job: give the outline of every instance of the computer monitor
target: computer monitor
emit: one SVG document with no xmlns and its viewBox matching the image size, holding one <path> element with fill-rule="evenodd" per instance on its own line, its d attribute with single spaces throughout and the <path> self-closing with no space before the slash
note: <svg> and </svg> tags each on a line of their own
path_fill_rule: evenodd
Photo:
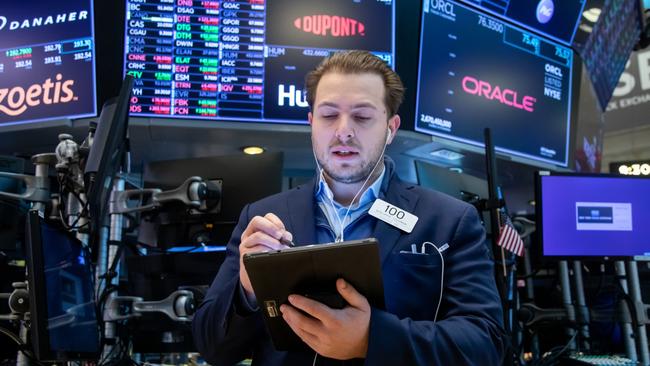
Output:
<svg viewBox="0 0 650 366">
<path fill-rule="evenodd" d="M 127 74 L 124 80 L 118 98 L 107 101 L 103 107 L 90 151 L 85 165 L 84 178 L 91 221 L 92 234 L 91 239 L 94 248 L 102 221 L 107 213 L 108 198 L 112 188 L 112 181 L 122 165 L 127 148 L 128 116 L 129 100 L 133 84 L 133 78 Z"/>
<path fill-rule="evenodd" d="M 100 350 L 100 335 L 97 312 L 94 296 L 93 277 L 90 261 L 80 241 L 57 225 L 42 219 L 37 211 L 29 211 L 27 218 L 27 238 L 26 243 L 29 289 L 31 329 L 31 341 L 35 355 L 42 361 L 53 361 L 87 359 L 96 359 Z"/>
<path fill-rule="evenodd" d="M 477 150 L 484 146 L 483 133 L 485 127 L 491 129 L 496 151 L 534 164 L 568 166 L 570 157 L 571 133 L 576 116 L 575 112 L 578 64 L 572 50 L 563 45 L 541 37 L 455 1 L 424 1 L 421 26 L 420 51 L 415 124 L 417 131 L 462 144 Z"/>
<path fill-rule="evenodd" d="M 0 1 L 0 126 L 12 125 L 61 118 L 78 118 L 96 115 L 95 59 L 94 54 L 95 45 L 93 19 L 93 0 L 72 0 L 60 1 L 38 0 L 25 0 L 21 1 Z"/>
<path fill-rule="evenodd" d="M 173 206 L 163 207 L 141 223 L 139 241 L 165 248 L 184 245 L 196 245 L 201 242 L 213 245 L 225 245 L 245 205 L 281 191 L 282 183 L 283 154 L 279 152 L 266 152 L 259 155 L 249 155 L 241 154 L 152 162 L 144 167 L 143 178 L 145 187 L 168 189 L 176 188 L 190 176 L 199 176 L 208 181 L 215 180 L 222 180 L 221 203 L 217 210 L 190 213 L 186 208 Z"/>
<path fill-rule="evenodd" d="M 486 180 L 482 179 L 466 174 L 455 172 L 448 169 L 418 160 L 414 160 L 418 184 L 424 187 L 433 189 L 449 195 L 455 198 L 470 202 L 480 199 L 488 199 L 488 184 Z"/>
<path fill-rule="evenodd" d="M 28 208 L 28 202 L 19 201 L 12 198 L 7 198 L 0 195 L 0 236 L 0 251 L 6 255 L 12 257 L 22 257 L 22 246 L 18 243 L 23 241 L 24 233 L 25 214 Z M 0 156 L 0 172 L 15 173 L 21 174 L 24 173 L 24 160 L 7 156 Z M 23 182 L 17 179 L 0 177 L 0 192 L 15 194 L 23 193 L 25 189 Z"/>
<path fill-rule="evenodd" d="M 489 198 L 488 185 L 486 180 L 468 174 L 455 172 L 448 169 L 418 160 L 415 160 L 416 175 L 420 186 L 432 189 L 446 194 L 474 205 L 475 207 L 480 205 L 480 200 L 485 200 Z M 479 211 L 479 215 L 484 223 L 487 233 L 491 232 L 489 215 Z"/>
<path fill-rule="evenodd" d="M 209 120 L 215 123 L 230 121 L 307 124 L 306 117 L 308 110 L 304 89 L 304 76 L 325 57 L 338 50 L 363 49 L 372 52 L 394 67 L 395 43 L 395 0 L 359 0 L 282 0 L 241 2 L 197 1 L 182 1 L 172 4 L 150 4 L 135 0 L 127 0 L 126 12 L 124 72 L 136 77 L 131 113 L 138 116 Z"/>
<path fill-rule="evenodd" d="M 566 174 L 541 172 L 536 176 L 536 199 L 537 233 L 543 256 L 547 258 L 590 258 L 605 259 L 650 257 L 650 200 L 650 178 L 625 176 Z"/>
</svg>

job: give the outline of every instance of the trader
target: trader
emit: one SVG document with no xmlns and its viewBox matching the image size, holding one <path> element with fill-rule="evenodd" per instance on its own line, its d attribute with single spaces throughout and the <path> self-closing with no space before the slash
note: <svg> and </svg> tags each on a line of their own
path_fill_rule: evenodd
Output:
<svg viewBox="0 0 650 366">
<path fill-rule="evenodd" d="M 400 125 L 400 118 L 397 112 L 403 98 L 404 88 L 398 75 L 380 59 L 364 50 L 334 53 L 306 76 L 306 84 L 312 144 L 318 167 L 317 176 L 310 183 L 245 206 L 228 245 L 226 258 L 193 320 L 194 342 L 207 361 L 214 365 L 231 364 L 252 356 L 254 365 L 304 365 L 349 364 L 384 365 L 500 365 L 504 347 L 501 305 L 493 277 L 493 268 L 485 241 L 485 233 L 474 207 L 443 194 L 401 181 L 396 174 L 393 161 L 384 155 L 386 146 L 392 142 Z M 290 295 L 289 304 L 281 305 L 282 316 L 293 330 L 313 351 L 276 352 L 265 326 L 241 257 L 246 253 L 279 249 L 292 240 L 298 245 L 367 238 L 374 237 L 379 240 L 386 305 L 384 310 L 371 307 L 365 297 L 342 279 L 337 280 L 336 288 L 349 305 L 342 309 L 335 309 L 299 295 Z M 413 228 L 392 226 L 368 211 L 378 199 L 419 218 Z"/>
</svg>

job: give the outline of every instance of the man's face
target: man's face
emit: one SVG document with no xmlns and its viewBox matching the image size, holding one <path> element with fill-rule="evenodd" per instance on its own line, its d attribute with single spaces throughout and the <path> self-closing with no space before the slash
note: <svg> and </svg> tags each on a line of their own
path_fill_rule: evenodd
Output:
<svg viewBox="0 0 650 366">
<path fill-rule="evenodd" d="M 381 156 L 387 136 L 387 128 L 391 129 L 391 141 L 399 125 L 399 116 L 389 116 L 384 101 L 384 84 L 381 77 L 372 73 L 354 74 L 344 74 L 333 72 L 322 75 L 317 87 L 313 109 L 308 118 L 312 128 L 312 144 L 318 162 L 330 178 L 341 183 L 356 183 L 364 181 L 368 176 Z"/>
</svg>

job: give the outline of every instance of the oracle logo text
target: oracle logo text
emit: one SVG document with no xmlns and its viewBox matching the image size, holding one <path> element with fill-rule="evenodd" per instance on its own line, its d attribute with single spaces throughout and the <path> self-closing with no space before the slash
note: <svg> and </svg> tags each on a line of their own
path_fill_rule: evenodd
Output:
<svg viewBox="0 0 650 366">
<path fill-rule="evenodd" d="M 462 80 L 462 88 L 466 93 L 483 97 L 489 100 L 495 100 L 505 105 L 530 112 L 534 112 L 534 106 L 537 100 L 531 96 L 527 96 L 519 97 L 517 91 L 508 88 L 503 89 L 497 85 L 493 86 L 488 82 L 469 76 L 465 76 Z"/>
</svg>

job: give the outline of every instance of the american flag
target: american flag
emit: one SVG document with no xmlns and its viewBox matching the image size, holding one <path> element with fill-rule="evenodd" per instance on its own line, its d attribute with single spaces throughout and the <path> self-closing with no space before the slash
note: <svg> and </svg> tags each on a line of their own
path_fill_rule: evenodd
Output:
<svg viewBox="0 0 650 366">
<path fill-rule="evenodd" d="M 514 227 L 508 222 L 501 227 L 500 233 L 497 244 L 507 250 L 519 256 L 524 256 L 524 245 L 523 241 L 519 235 Z"/>
</svg>

